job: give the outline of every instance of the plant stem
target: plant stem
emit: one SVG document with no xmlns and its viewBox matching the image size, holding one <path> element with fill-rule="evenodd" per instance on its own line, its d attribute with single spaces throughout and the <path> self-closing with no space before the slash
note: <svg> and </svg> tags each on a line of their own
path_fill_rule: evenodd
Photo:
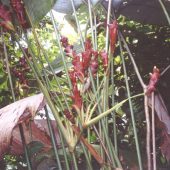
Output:
<svg viewBox="0 0 170 170">
<path fill-rule="evenodd" d="M 7 50 L 4 38 L 4 35 L 2 35 L 2 39 L 4 51 L 5 59 L 7 70 L 9 81 L 11 89 L 12 97 L 13 97 L 13 101 L 16 101 L 14 90 L 12 79 L 10 69 L 8 57 Z"/>
<path fill-rule="evenodd" d="M 77 161 L 75 155 L 75 153 L 73 152 L 71 152 L 74 165 L 74 170 L 78 170 Z"/>
<path fill-rule="evenodd" d="M 79 22 L 76 11 L 75 7 L 74 2 L 73 0 L 70 0 L 72 5 L 74 15 L 76 22 L 78 30 L 79 35 L 80 33 L 80 38 L 81 44 L 83 48 L 84 49 L 85 49 L 84 46 L 84 41 L 82 33 Z"/>
<path fill-rule="evenodd" d="M 83 143 L 81 141 L 81 146 L 85 155 L 86 160 L 89 168 L 89 170 L 93 170 L 92 165 L 90 160 L 90 156 L 92 155 L 88 155 L 88 154 Z"/>
<path fill-rule="evenodd" d="M 107 17 L 107 25 L 108 24 L 110 23 L 111 9 L 112 0 L 109 0 L 108 3 Z M 109 30 L 108 25 L 107 26 L 106 33 L 106 44 L 105 48 L 106 52 L 108 52 L 109 46 Z"/>
<path fill-rule="evenodd" d="M 144 99 L 144 107 L 145 111 L 146 123 L 146 132 L 147 130 L 146 135 L 146 143 L 147 157 L 147 162 L 148 170 L 151 170 L 151 154 L 150 139 L 151 134 L 150 129 L 150 120 L 149 116 L 148 101 L 148 96 L 145 95 L 147 94 L 145 94 Z M 145 87 L 144 92 L 145 93 L 146 93 L 146 89 L 147 90 Z"/>
<path fill-rule="evenodd" d="M 115 167 L 116 165 L 113 163 L 115 162 L 112 162 L 109 154 L 105 146 L 103 140 L 102 142 L 102 138 L 99 133 L 96 127 L 95 126 L 94 124 L 93 127 L 93 128 L 102 146 L 107 156 L 110 163 L 110 164 L 114 164 L 113 166 Z"/>
<path fill-rule="evenodd" d="M 52 145 L 53 145 L 54 152 L 57 162 L 57 163 L 59 170 L 62 170 L 61 164 L 57 150 L 55 138 L 52 128 L 49 116 L 47 108 L 47 106 L 45 106 L 44 109 L 46 114 L 48 127 L 50 133 Z"/>
<path fill-rule="evenodd" d="M 129 104 L 131 116 L 133 129 L 135 140 L 136 147 L 138 159 L 139 167 L 140 170 L 144 169 L 142 167 L 141 153 L 140 155 L 140 152 L 139 143 L 138 139 L 136 126 L 134 114 L 132 103 L 132 101 L 130 97 L 131 97 L 129 85 L 127 72 L 124 58 L 123 53 L 122 45 L 119 37 L 119 42 L 121 57 L 122 62 L 123 66 L 124 75 L 126 86 L 128 96 L 129 100 Z"/>
<path fill-rule="evenodd" d="M 152 97 L 151 101 L 152 99 L 152 146 L 153 148 L 152 147 L 153 153 L 153 170 L 157 170 L 156 163 L 156 149 L 155 134 L 155 98 L 154 100 L 155 96 L 153 91 L 151 95 L 153 95 L 150 97 Z"/>
<path fill-rule="evenodd" d="M 12 95 L 14 103 L 16 100 L 13 86 L 11 74 L 10 69 L 8 57 L 7 50 L 4 38 L 4 35 L 2 35 L 2 39 L 4 51 L 5 58 L 7 69 L 9 79 Z M 22 142 L 24 150 L 25 155 L 28 168 L 28 170 L 31 170 L 31 162 L 29 158 L 29 156 L 28 149 L 26 145 L 25 138 L 22 125 L 20 123 L 19 125 L 19 129 Z"/>
<path fill-rule="evenodd" d="M 142 87 L 145 88 L 146 86 L 144 83 L 142 78 L 139 72 L 139 70 L 133 57 L 132 53 L 131 53 L 129 48 L 123 36 L 119 31 L 118 34 L 120 38 L 124 45 L 124 46 L 128 53 L 132 63 L 137 76 Z"/>
<path fill-rule="evenodd" d="M 57 28 L 56 23 L 54 18 L 53 13 L 54 12 L 50 11 L 50 14 L 54 28 L 57 39 L 57 40 L 59 47 L 62 58 L 62 59 L 64 66 L 64 67 L 67 77 L 70 89 L 72 89 L 72 86 L 71 81 L 69 77 L 67 64 L 65 60 L 66 60 L 64 54 L 61 44 L 60 39 L 59 32 Z"/>
<path fill-rule="evenodd" d="M 114 111 L 110 114 L 112 115 L 113 123 L 113 130 L 114 142 L 114 146 L 116 154 L 118 154 L 118 150 L 117 139 L 117 134 L 116 119 L 116 113 Z M 115 96 L 114 81 L 114 59 L 112 59 L 111 62 L 111 83 L 113 87 L 112 90 L 112 106 L 116 105 L 115 104 Z"/>
<path fill-rule="evenodd" d="M 120 102 L 111 108 L 104 112 L 93 118 L 87 122 L 85 123 L 83 127 L 86 128 L 96 123 L 103 118 L 115 110 L 122 106 L 125 102 L 129 101 L 129 99 L 131 99 L 145 95 L 143 94 L 145 93 L 140 93 L 142 94 L 135 95 Z"/>
<path fill-rule="evenodd" d="M 162 8 L 167 20 L 169 25 L 170 25 L 170 18 L 168 13 L 162 1 L 163 0 L 158 0 Z"/>
<path fill-rule="evenodd" d="M 17 42 L 19 46 L 22 51 L 22 52 L 26 58 L 27 61 L 34 74 L 37 81 L 41 90 L 43 93 L 46 99 L 49 106 L 53 113 L 59 127 L 67 143 L 72 150 L 74 147 L 74 142 L 70 141 L 70 137 L 69 139 L 68 134 L 65 128 L 60 119 L 60 118 L 59 114 L 52 101 L 49 94 L 47 89 L 46 88 L 42 83 L 37 74 L 32 63 L 30 62 L 28 57 L 21 45 L 19 41 L 17 41 Z"/>
<path fill-rule="evenodd" d="M 63 153 L 66 166 L 66 170 L 70 170 L 69 164 L 66 151 L 66 146 L 64 144 L 63 136 L 60 130 L 61 129 L 58 129 L 61 143 L 62 147 L 62 149 Z M 56 126 L 56 128 L 57 128 L 57 127 Z"/>
</svg>

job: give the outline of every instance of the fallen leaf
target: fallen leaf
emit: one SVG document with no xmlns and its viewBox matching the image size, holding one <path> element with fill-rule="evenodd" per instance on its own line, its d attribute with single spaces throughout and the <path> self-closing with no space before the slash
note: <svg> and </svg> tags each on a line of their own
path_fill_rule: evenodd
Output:
<svg viewBox="0 0 170 170">
<path fill-rule="evenodd" d="M 43 94 L 40 94 L 25 98 L 9 105 L 1 109 L 0 110 L 0 137 L 1 135 L 0 142 L 0 159 L 2 159 L 2 157 L 9 149 L 10 144 L 13 130 L 17 125 L 26 121 L 35 116 L 36 112 L 44 107 L 45 103 L 44 97 Z M 16 140 L 16 144 L 17 143 L 20 141 Z"/>
<path fill-rule="evenodd" d="M 37 141 L 41 142 L 44 146 L 45 147 L 51 149 L 51 140 L 49 131 L 47 123 L 47 121 L 42 119 L 43 120 L 39 119 L 40 120 L 34 120 L 29 123 L 30 124 L 23 123 L 22 125 L 24 133 L 24 137 L 25 137 L 26 144 L 30 144 L 33 141 Z M 9 152 L 12 154 L 16 155 L 20 155 L 23 154 L 23 148 L 22 141 L 20 135 L 19 126 L 16 126 L 13 131 L 12 134 L 12 136 L 10 148 Z M 60 139 L 58 133 L 58 131 L 56 127 L 56 122 L 55 120 L 51 120 L 51 124 L 55 135 L 56 143 L 57 144 L 59 145 L 60 143 Z"/>
</svg>

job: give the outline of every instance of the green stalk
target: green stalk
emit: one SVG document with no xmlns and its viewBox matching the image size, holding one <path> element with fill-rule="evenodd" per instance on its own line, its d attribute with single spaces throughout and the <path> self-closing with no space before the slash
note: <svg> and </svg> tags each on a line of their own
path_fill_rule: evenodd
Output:
<svg viewBox="0 0 170 170">
<path fill-rule="evenodd" d="M 158 0 L 162 8 L 167 20 L 169 25 L 170 25 L 170 18 L 168 13 L 166 9 L 164 4 L 163 4 L 162 0 Z"/>
<path fill-rule="evenodd" d="M 66 151 L 66 148 L 64 144 L 63 136 L 59 128 L 58 130 L 60 139 L 62 147 L 62 149 L 63 153 L 66 166 L 66 170 L 70 170 L 69 164 Z M 57 128 L 57 127 L 56 126 L 56 128 Z"/>
<path fill-rule="evenodd" d="M 113 130 L 114 142 L 114 146 L 116 154 L 118 154 L 118 149 L 117 138 L 117 134 L 116 119 L 116 115 L 114 111 L 110 114 L 112 115 L 113 123 Z M 115 104 L 115 96 L 114 81 L 114 61 L 112 58 L 111 63 L 111 83 L 113 87 L 112 90 L 113 91 L 112 94 L 112 106 L 116 105 Z"/>
<path fill-rule="evenodd" d="M 134 59 L 132 54 L 123 36 L 120 31 L 119 33 L 118 31 L 118 35 L 123 43 L 125 48 L 126 49 L 128 53 L 132 63 L 137 76 L 142 87 L 145 88 L 146 86 L 144 83 L 142 78 L 139 72 L 139 70 Z"/>
<path fill-rule="evenodd" d="M 81 146 L 83 150 L 85 156 L 89 169 L 89 170 L 93 170 L 91 162 L 89 157 L 92 155 L 88 155 L 88 154 L 83 143 L 81 141 Z"/>
<path fill-rule="evenodd" d="M 151 95 L 152 95 L 151 99 L 152 97 L 151 101 L 152 99 L 152 109 L 151 107 L 152 111 L 152 143 L 153 157 L 153 170 L 157 170 L 156 163 L 156 148 L 155 133 L 155 99 L 154 98 L 155 96 L 153 91 Z"/>
<path fill-rule="evenodd" d="M 112 162 L 109 154 L 105 146 L 101 136 L 100 135 L 96 127 L 93 125 L 93 128 L 102 146 L 105 152 L 110 163 L 111 165 L 112 163 L 114 167 L 117 166 L 113 163 L 115 162 Z"/>
<path fill-rule="evenodd" d="M 31 53 L 33 64 L 34 64 L 34 68 L 37 74 L 41 79 L 41 80 L 45 86 L 45 84 L 46 84 L 44 79 L 41 73 L 40 74 L 40 70 L 37 65 L 37 60 L 35 54 L 34 54 L 32 49 L 31 44 L 27 36 L 27 34 L 24 34 L 26 43 L 27 43 L 29 50 L 30 55 Z M 16 37 L 17 39 L 18 42 L 18 37 Z"/>
<path fill-rule="evenodd" d="M 109 0 L 108 5 L 107 18 L 107 24 L 111 23 L 110 22 L 111 10 L 111 6 L 112 0 Z M 106 36 L 106 44 L 105 48 L 106 52 L 108 52 L 109 46 L 109 29 L 107 25 Z"/>
<path fill-rule="evenodd" d="M 101 120 L 101 124 L 102 128 L 100 128 L 104 131 L 104 135 L 106 139 L 107 147 L 108 145 L 109 152 L 111 156 L 112 162 L 114 162 L 113 154 L 111 148 L 111 147 L 109 143 L 109 137 L 107 133 L 104 120 Z M 92 75 L 91 71 L 89 72 L 90 74 L 90 80 L 91 78 L 93 92 L 96 93 L 96 89 Z M 97 94 L 96 98 L 98 106 L 99 113 L 100 114 L 96 117 L 101 116 L 102 111 L 101 108 L 99 101 L 98 102 L 99 97 Z M 96 121 L 93 122 L 92 120 L 92 123 L 90 125 L 95 123 L 99 120 L 101 119 L 99 119 L 95 122 Z M 87 126 L 88 122 L 84 124 L 86 125 L 84 126 Z M 102 118 L 105 117 L 104 115 Z M 89 123 L 91 121 L 90 119 Z"/>
<path fill-rule="evenodd" d="M 151 127 L 150 122 L 149 112 L 148 103 L 148 96 L 146 96 L 146 92 L 147 90 L 145 87 L 144 92 L 145 93 L 144 100 L 144 107 L 145 111 L 146 123 L 146 132 L 147 130 L 146 135 L 146 143 L 147 159 L 147 164 L 148 170 L 151 170 L 151 148 L 150 144 L 151 146 L 150 141 L 151 134 L 150 125 Z"/>
<path fill-rule="evenodd" d="M 142 94 L 135 95 L 120 102 L 111 108 L 104 112 L 93 118 L 87 122 L 85 123 L 83 127 L 86 128 L 96 123 L 103 118 L 108 115 L 112 112 L 120 107 L 125 103 L 128 101 L 130 100 L 128 99 L 132 99 L 137 97 L 144 96 L 144 93 L 140 93 Z"/>
<path fill-rule="evenodd" d="M 4 38 L 4 35 L 2 35 L 2 39 L 4 51 L 5 58 L 7 69 L 8 76 L 11 89 L 11 91 L 14 103 L 16 100 L 14 91 L 13 82 L 12 84 L 12 79 L 10 69 L 8 57 L 6 46 Z"/>
<path fill-rule="evenodd" d="M 67 63 L 66 64 L 64 53 L 61 45 L 59 33 L 56 23 L 54 18 L 53 13 L 51 10 L 50 13 L 51 18 L 54 28 L 57 39 L 57 40 L 59 47 L 62 58 L 62 59 L 64 66 L 64 67 L 67 77 L 70 89 L 72 89 L 72 86 L 71 81 L 69 77 Z"/>
<path fill-rule="evenodd" d="M 49 58 L 46 53 L 44 49 L 39 41 L 39 40 L 35 31 L 35 29 L 31 19 L 29 15 L 28 14 L 27 12 L 28 17 L 32 27 L 33 34 L 35 38 L 37 45 L 39 48 L 40 49 L 41 49 L 46 61 L 50 67 L 51 70 L 53 74 L 56 81 L 57 85 L 58 86 L 60 91 L 64 98 L 64 100 L 66 104 L 68 110 L 70 111 L 70 108 L 66 99 L 65 94 L 64 94 L 60 85 L 57 79 L 57 75 L 56 77 L 54 70 L 51 65 L 48 59 Z M 66 69 L 65 67 L 65 69 L 68 74 L 68 71 Z M 28 41 L 27 35 L 26 37 L 27 41 Z M 70 80 L 69 78 L 68 76 L 68 80 Z M 61 53 L 62 53 L 62 52 L 60 49 Z M 53 17 L 52 19 L 54 19 Z M 61 102 L 60 103 L 61 105 Z"/>
<path fill-rule="evenodd" d="M 71 113 L 70 108 L 67 101 L 65 94 L 64 94 L 62 89 L 59 83 L 56 75 L 53 68 L 50 63 L 48 58 L 49 58 L 46 53 L 39 40 L 36 34 L 35 29 L 34 27 L 32 28 L 35 39 L 37 43 L 37 46 L 41 49 L 46 61 L 48 64 L 51 70 L 56 81 L 57 85 L 58 86 L 61 93 L 63 97 L 68 110 L 69 110 Z M 63 104 L 61 102 L 60 100 L 60 104 Z M 58 99 L 59 101 L 59 96 Z"/>
<path fill-rule="evenodd" d="M 136 125 L 135 120 L 133 108 L 131 97 L 129 85 L 128 81 L 128 77 L 126 67 L 124 58 L 123 53 L 122 45 L 119 37 L 119 43 L 121 55 L 121 58 L 123 66 L 124 75 L 126 86 L 128 96 L 129 100 L 129 104 L 131 116 L 133 129 L 134 133 L 136 147 L 138 159 L 139 166 L 140 170 L 144 169 L 142 167 L 142 163 L 140 151 L 138 138 L 137 133 Z"/>
<path fill-rule="evenodd" d="M 13 86 L 11 74 L 10 69 L 8 57 L 7 50 L 4 38 L 4 35 L 2 35 L 2 39 L 4 51 L 5 58 L 7 69 L 9 79 L 12 95 L 14 103 L 16 100 Z M 19 129 L 21 137 L 24 150 L 25 155 L 28 168 L 28 170 L 31 170 L 31 162 L 29 158 L 29 156 L 28 149 L 26 145 L 25 138 L 22 125 L 20 123 L 19 125 Z"/>
<path fill-rule="evenodd" d="M 74 142 L 70 141 L 69 136 L 68 138 L 68 134 L 60 119 L 59 113 L 58 112 L 54 105 L 46 88 L 46 86 L 45 88 L 38 76 L 34 68 L 34 67 L 31 62 L 30 62 L 28 57 L 24 50 L 20 44 L 20 43 L 21 42 L 17 41 L 18 44 L 23 53 L 26 58 L 27 61 L 30 66 L 30 67 L 32 70 L 39 85 L 41 90 L 43 93 L 50 108 L 53 113 L 59 127 L 67 143 L 72 150 L 74 147 Z"/>
<path fill-rule="evenodd" d="M 117 164 L 117 167 L 121 168 L 122 169 L 123 169 L 120 161 L 115 151 L 113 150 L 115 160 Z M 112 147 L 110 148 L 114 149 L 114 147 L 111 140 L 110 139 L 110 144 Z"/>
<path fill-rule="evenodd" d="M 48 128 L 50 133 L 51 141 L 53 146 L 54 152 L 57 162 L 57 163 L 59 170 L 62 170 L 61 164 L 57 150 L 55 139 L 55 138 L 52 128 L 49 116 L 48 111 L 46 106 L 44 107 L 47 119 Z"/>
<path fill-rule="evenodd" d="M 89 15 L 90 23 L 92 38 L 92 42 L 94 49 L 95 47 L 95 37 L 93 27 L 94 27 L 93 24 L 92 13 L 92 9 L 91 11 L 92 7 L 91 4 L 91 0 L 88 0 L 88 5 Z M 95 48 L 95 50 L 96 50 L 96 49 Z"/>
<path fill-rule="evenodd" d="M 84 46 L 84 41 L 82 33 L 80 26 L 79 21 L 77 16 L 75 7 L 74 2 L 75 1 L 71 0 L 70 1 L 72 5 L 74 15 L 76 22 L 76 23 L 78 30 L 79 35 L 80 33 L 80 38 L 81 44 L 83 48 L 84 49 L 85 49 Z"/>
<path fill-rule="evenodd" d="M 74 170 L 78 170 L 77 161 L 75 155 L 75 153 L 73 152 L 71 152 L 74 165 Z"/>
</svg>

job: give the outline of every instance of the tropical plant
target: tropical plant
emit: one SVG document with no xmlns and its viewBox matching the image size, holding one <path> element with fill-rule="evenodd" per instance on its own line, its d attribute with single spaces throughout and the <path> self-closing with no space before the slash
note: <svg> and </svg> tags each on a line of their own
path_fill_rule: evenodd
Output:
<svg viewBox="0 0 170 170">
<path fill-rule="evenodd" d="M 161 32 L 158 27 L 149 25 L 143 25 L 122 17 L 117 18 L 111 15 L 111 0 L 109 0 L 107 13 L 99 3 L 95 6 L 88 1 L 87 5 L 83 5 L 77 10 L 73 0 L 70 0 L 73 10 L 74 18 L 66 16 L 68 20 L 73 19 L 74 29 L 78 32 L 78 37 L 73 45 L 69 38 L 61 34 L 61 28 L 54 17 L 53 11 L 50 11 L 48 16 L 41 21 L 39 21 L 54 4 L 54 1 L 47 4 L 46 1 L 30 1 L 11 0 L 10 5 L 12 9 L 12 13 L 5 4 L 0 3 L 1 33 L 1 48 L 2 52 L 1 73 L 2 81 L 1 90 L 1 94 L 7 94 L 1 98 L 2 103 L 1 107 L 10 103 L 14 102 L 0 110 L 0 157 L 14 168 L 41 169 L 53 168 L 60 169 L 141 169 L 156 170 L 156 153 L 155 130 L 155 122 L 154 113 L 156 110 L 158 121 L 161 125 L 161 131 L 163 142 L 161 145 L 161 152 L 169 159 L 169 152 L 165 152 L 169 144 L 169 117 L 167 108 L 160 94 L 156 92 L 156 87 L 162 74 L 158 68 L 154 67 L 148 84 L 144 84 L 145 76 L 148 71 L 137 65 L 130 50 L 134 51 L 141 48 L 141 42 L 144 34 L 148 41 Z M 36 119 L 36 113 L 43 108 L 45 110 L 38 112 L 39 120 Z M 165 38 L 165 44 L 169 42 L 169 38 Z M 85 29 L 81 28 L 84 23 L 86 23 Z M 168 32 L 169 28 L 161 28 Z M 151 36 L 145 35 L 151 31 Z M 140 111 L 138 118 L 135 114 Z M 12 21 L 12 14 L 16 15 Z M 131 160 L 128 159 L 129 155 L 132 156 Z M 146 142 L 141 138 L 146 137 Z M 144 101 L 144 107 L 140 106 Z M 163 7 L 165 14 L 167 10 Z M 85 15 L 88 21 L 84 20 Z M 146 145 L 146 152 L 143 151 Z M 25 154 L 25 158 L 20 156 Z M 144 128 L 145 133 L 141 132 Z M 152 113 L 151 117 L 148 112 Z M 150 147 L 152 142 L 153 148 Z M 168 14 L 166 16 L 169 21 Z M 127 36 L 126 40 L 123 36 Z M 152 124 L 150 119 L 152 116 Z M 160 157 L 159 161 L 164 157 Z"/>
</svg>

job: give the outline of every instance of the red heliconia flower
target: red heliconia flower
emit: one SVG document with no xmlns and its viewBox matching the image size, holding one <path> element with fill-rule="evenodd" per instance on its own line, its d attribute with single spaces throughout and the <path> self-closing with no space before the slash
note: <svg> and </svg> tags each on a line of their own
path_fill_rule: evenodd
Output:
<svg viewBox="0 0 170 170">
<path fill-rule="evenodd" d="M 74 70 L 70 71 L 69 72 L 69 76 L 72 83 L 73 88 L 75 86 L 77 82 L 76 75 Z"/>
<path fill-rule="evenodd" d="M 84 80 L 84 68 L 83 63 L 84 62 L 80 61 L 80 56 L 76 55 L 74 55 L 72 62 L 72 63 L 74 67 L 73 66 L 76 75 L 80 80 L 81 81 L 83 82 Z"/>
<path fill-rule="evenodd" d="M 156 90 L 156 87 L 155 87 L 160 77 L 160 70 L 155 66 L 153 69 L 153 73 L 150 74 L 150 79 L 149 83 L 147 87 L 147 91 L 146 94 L 149 95 Z"/>
<path fill-rule="evenodd" d="M 63 47 L 65 48 L 69 45 L 68 38 L 63 36 L 62 36 L 60 40 L 60 42 L 61 42 Z"/>
<path fill-rule="evenodd" d="M 88 37 L 85 42 L 85 51 L 90 50 L 92 50 L 92 44 L 90 39 Z"/>
<path fill-rule="evenodd" d="M 6 6 L 1 3 L 0 4 L 0 19 L 3 21 L 0 21 L 0 25 L 6 29 L 9 30 L 14 31 L 15 30 L 13 25 L 12 22 L 12 18 L 11 13 L 7 6 Z"/>
<path fill-rule="evenodd" d="M 73 88 L 73 94 L 72 98 L 73 102 L 73 106 L 72 104 L 73 108 L 75 108 L 77 111 L 77 109 L 81 110 L 82 105 L 83 101 L 82 103 L 82 98 L 80 94 L 80 92 L 77 87 L 77 86 L 76 84 Z"/>
<path fill-rule="evenodd" d="M 117 37 L 117 33 L 118 25 L 116 20 L 114 20 L 112 24 L 108 24 L 109 29 L 110 41 L 110 48 L 112 53 L 114 53 L 116 43 Z"/>
<path fill-rule="evenodd" d="M 30 27 L 29 23 L 27 21 L 26 17 L 26 13 L 24 5 L 22 0 L 10 0 L 10 3 L 13 9 L 16 13 L 18 21 L 22 27 L 22 28 L 26 29 Z"/>
<path fill-rule="evenodd" d="M 92 52 L 90 50 L 86 50 L 88 51 L 82 52 L 82 54 L 83 66 L 84 70 L 87 70 L 90 64 Z"/>
<path fill-rule="evenodd" d="M 100 52 L 100 54 L 102 61 L 104 69 L 106 72 L 108 65 L 108 55 L 105 50 L 104 50 Z"/>
<path fill-rule="evenodd" d="M 66 109 L 65 111 L 64 109 L 64 114 L 69 121 L 73 124 L 75 123 L 74 117 L 72 113 L 68 112 L 70 111 Z"/>
</svg>

